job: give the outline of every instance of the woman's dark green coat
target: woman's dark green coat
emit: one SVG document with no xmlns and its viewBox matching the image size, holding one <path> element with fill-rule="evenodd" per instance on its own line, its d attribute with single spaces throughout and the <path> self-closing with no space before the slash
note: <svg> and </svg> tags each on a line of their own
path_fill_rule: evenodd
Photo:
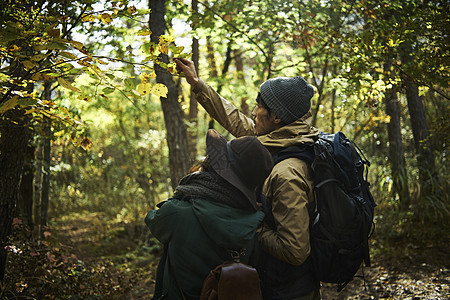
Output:
<svg viewBox="0 0 450 300">
<path fill-rule="evenodd" d="M 203 281 L 211 269 L 229 259 L 228 249 L 232 250 L 246 248 L 246 255 L 240 259 L 244 263 L 255 265 L 257 260 L 256 253 L 257 246 L 256 229 L 264 218 L 264 213 L 234 208 L 222 203 L 215 202 L 210 199 L 198 197 L 194 199 L 182 199 L 172 198 L 167 201 L 157 210 L 150 211 L 144 220 L 154 236 L 166 246 L 157 270 L 157 281 L 155 289 L 154 299 L 182 299 L 180 292 L 173 273 L 181 286 L 186 299 L 199 299 Z"/>
</svg>

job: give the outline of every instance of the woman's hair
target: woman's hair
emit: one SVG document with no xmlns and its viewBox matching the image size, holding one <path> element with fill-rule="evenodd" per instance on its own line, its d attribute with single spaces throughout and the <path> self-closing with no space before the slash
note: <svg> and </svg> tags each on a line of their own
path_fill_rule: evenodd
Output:
<svg viewBox="0 0 450 300">
<path fill-rule="evenodd" d="M 188 173 L 198 172 L 207 171 L 211 171 L 212 169 L 210 165 L 210 160 L 208 156 L 206 156 L 206 157 L 200 160 L 199 160 L 192 165 L 188 171 Z"/>
</svg>

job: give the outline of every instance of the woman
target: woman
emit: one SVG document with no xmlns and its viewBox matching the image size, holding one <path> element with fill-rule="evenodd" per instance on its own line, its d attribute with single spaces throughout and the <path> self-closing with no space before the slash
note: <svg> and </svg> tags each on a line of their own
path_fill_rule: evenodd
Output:
<svg viewBox="0 0 450 300">
<path fill-rule="evenodd" d="M 231 260 L 230 251 L 242 253 L 240 260 L 245 264 L 256 265 L 257 259 L 254 252 L 257 246 L 256 229 L 264 217 L 256 202 L 255 188 L 263 183 L 273 165 L 271 155 L 255 137 L 244 137 L 228 141 L 214 130 L 209 130 L 206 137 L 207 157 L 198 171 L 189 174 L 182 179 L 172 198 L 162 203 L 159 209 L 150 211 L 144 220 L 154 236 L 164 244 L 164 252 L 158 266 L 154 299 L 199 299 L 203 282 L 211 269 L 227 260 Z"/>
</svg>

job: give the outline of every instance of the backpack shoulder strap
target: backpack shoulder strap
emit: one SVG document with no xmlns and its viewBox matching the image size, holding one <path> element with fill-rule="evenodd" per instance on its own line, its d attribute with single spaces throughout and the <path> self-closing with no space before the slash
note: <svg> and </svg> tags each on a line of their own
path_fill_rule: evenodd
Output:
<svg viewBox="0 0 450 300">
<path fill-rule="evenodd" d="M 273 157 L 274 165 L 288 158 L 297 158 L 305 161 L 309 163 L 311 165 L 314 159 L 314 144 L 312 143 L 307 143 L 305 144 L 297 145 L 288 147 L 281 150 L 274 154 Z"/>
</svg>

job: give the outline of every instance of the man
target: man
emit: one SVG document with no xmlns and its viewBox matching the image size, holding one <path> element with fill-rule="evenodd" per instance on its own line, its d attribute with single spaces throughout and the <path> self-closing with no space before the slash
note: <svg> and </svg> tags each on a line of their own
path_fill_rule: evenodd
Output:
<svg viewBox="0 0 450 300">
<path fill-rule="evenodd" d="M 311 272 L 309 233 L 309 219 L 308 206 L 314 199 L 312 172 L 307 162 L 294 158 L 288 158 L 275 165 L 261 189 L 267 200 L 266 218 L 258 233 L 258 240 L 263 251 L 260 274 L 265 299 L 320 299 L 320 285 Z M 260 141 L 273 155 L 288 147 L 314 142 L 318 135 L 318 130 L 309 124 L 311 100 L 314 90 L 302 77 L 282 77 L 268 80 L 261 84 L 256 106 L 252 113 L 253 120 L 245 116 L 232 104 L 222 97 L 197 76 L 193 62 L 176 57 L 177 70 L 183 72 L 188 83 L 192 86 L 197 100 L 213 118 L 232 134 L 237 137 L 249 135 L 256 135 Z"/>
</svg>

